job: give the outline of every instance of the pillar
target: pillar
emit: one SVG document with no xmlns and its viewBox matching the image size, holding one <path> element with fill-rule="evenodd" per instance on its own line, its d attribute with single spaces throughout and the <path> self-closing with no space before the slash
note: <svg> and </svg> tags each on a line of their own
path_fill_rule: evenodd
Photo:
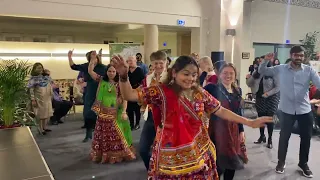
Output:
<svg viewBox="0 0 320 180">
<path fill-rule="evenodd" d="M 200 27 L 195 27 L 197 28 L 192 28 L 191 31 L 191 53 L 195 52 L 199 54 L 201 56 L 203 56 L 203 52 L 201 55 L 201 46 L 200 37 L 201 39 L 200 33 L 201 35 L 200 30 L 201 32 Z"/>
<path fill-rule="evenodd" d="M 159 37 L 158 26 L 156 25 L 145 25 L 144 28 L 144 61 L 146 64 L 150 64 L 150 57 L 151 53 L 157 51 L 158 49 L 158 35 Z"/>
<path fill-rule="evenodd" d="M 242 52 L 250 52 L 250 57 L 253 56 L 252 51 L 252 42 L 246 40 L 250 35 L 246 34 L 246 36 L 242 35 L 245 33 L 243 29 L 244 4 L 244 0 L 203 0 L 201 2 L 202 10 L 202 14 L 200 32 L 200 54 L 210 56 L 212 51 L 223 51 L 225 61 L 233 63 L 237 70 L 237 78 L 240 82 L 240 87 L 243 89 L 244 95 L 247 91 L 247 87 L 245 81 L 245 77 L 247 73 L 249 65 L 252 61 L 249 59 L 242 59 Z M 226 36 L 226 29 L 235 29 L 235 36 Z M 248 24 L 245 25 L 249 28 Z"/>
</svg>

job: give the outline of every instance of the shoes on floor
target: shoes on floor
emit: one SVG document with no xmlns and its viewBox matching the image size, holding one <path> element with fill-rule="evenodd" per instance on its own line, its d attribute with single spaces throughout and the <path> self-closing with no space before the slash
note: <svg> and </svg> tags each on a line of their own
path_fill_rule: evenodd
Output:
<svg viewBox="0 0 320 180">
<path fill-rule="evenodd" d="M 268 139 L 267 148 L 272 149 L 273 147 L 272 140 L 273 139 L 269 137 Z"/>
<path fill-rule="evenodd" d="M 283 174 L 285 170 L 286 165 L 285 162 L 281 162 L 279 161 L 276 167 L 275 171 L 280 174 Z"/>
<path fill-rule="evenodd" d="M 48 129 L 44 129 L 44 132 L 51 132 L 53 130 Z"/>
<path fill-rule="evenodd" d="M 134 128 L 134 130 L 136 130 L 140 129 L 140 125 L 136 125 Z"/>
<path fill-rule="evenodd" d="M 264 136 L 260 136 L 258 140 L 253 143 L 256 144 L 266 143 L 266 137 Z"/>
<path fill-rule="evenodd" d="M 299 162 L 298 166 L 302 171 L 303 176 L 307 177 L 308 178 L 313 178 L 313 174 L 309 167 L 307 163 L 303 164 L 300 164 Z"/>
</svg>

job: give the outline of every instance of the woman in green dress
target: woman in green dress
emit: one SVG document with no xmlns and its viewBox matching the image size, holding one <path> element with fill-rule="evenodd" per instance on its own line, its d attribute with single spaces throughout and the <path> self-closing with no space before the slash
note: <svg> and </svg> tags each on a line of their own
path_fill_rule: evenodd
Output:
<svg viewBox="0 0 320 180">
<path fill-rule="evenodd" d="M 91 160 L 96 162 L 107 163 L 113 163 L 120 162 L 124 160 L 132 160 L 136 159 L 133 149 L 132 144 L 132 138 L 130 124 L 127 118 L 126 110 L 127 102 L 123 100 L 122 96 L 121 96 L 118 84 L 119 77 L 115 69 L 112 65 L 108 65 L 106 75 L 103 77 L 97 74 L 93 71 L 98 61 L 92 59 L 89 64 L 88 71 L 91 77 L 95 80 L 99 82 L 99 86 L 97 91 L 96 100 L 91 109 L 96 113 L 98 117 L 95 129 L 90 156 Z"/>
</svg>

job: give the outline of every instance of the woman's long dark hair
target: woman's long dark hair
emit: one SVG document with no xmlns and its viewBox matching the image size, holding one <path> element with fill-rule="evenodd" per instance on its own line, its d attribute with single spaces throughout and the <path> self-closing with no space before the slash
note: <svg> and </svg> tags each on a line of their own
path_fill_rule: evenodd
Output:
<svg viewBox="0 0 320 180">
<path fill-rule="evenodd" d="M 44 71 L 44 67 L 43 66 L 40 62 L 36 62 L 33 66 L 30 74 L 32 75 L 30 76 L 35 76 L 42 75 L 34 70 L 38 67 L 36 66 L 42 66 L 43 71 Z"/>
<path fill-rule="evenodd" d="M 182 90 L 182 88 L 178 85 L 176 84 L 173 76 L 173 72 L 177 73 L 184 69 L 185 67 L 189 65 L 193 65 L 196 67 L 199 75 L 199 67 L 195 59 L 189 56 L 179 56 L 181 57 L 177 58 L 173 65 L 169 70 L 168 68 L 168 73 L 167 78 L 164 82 L 164 84 L 171 88 L 178 94 L 180 94 Z M 197 79 L 199 79 L 198 77 Z"/>
<path fill-rule="evenodd" d="M 115 67 L 113 66 L 109 64 L 110 65 L 107 65 L 106 71 L 104 76 L 103 79 L 105 81 L 109 82 L 109 78 L 107 74 L 108 71 L 110 67 Z M 118 82 L 119 80 L 119 75 L 117 71 L 116 74 L 116 75 L 113 80 L 115 81 L 113 82 Z"/>
<path fill-rule="evenodd" d="M 254 79 L 258 79 L 260 76 L 260 74 L 257 69 L 252 75 L 252 76 Z M 267 66 L 267 67 L 271 67 L 272 66 L 272 62 L 271 64 L 270 60 Z M 264 77 L 267 78 L 267 76 Z"/>
</svg>

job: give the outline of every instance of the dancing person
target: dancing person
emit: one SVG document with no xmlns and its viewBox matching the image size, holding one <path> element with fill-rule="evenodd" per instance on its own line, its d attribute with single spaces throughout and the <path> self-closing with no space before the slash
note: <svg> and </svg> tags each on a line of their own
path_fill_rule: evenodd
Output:
<svg viewBox="0 0 320 180">
<path fill-rule="evenodd" d="M 85 122 L 86 134 L 84 139 L 83 142 L 87 142 L 90 139 L 92 139 L 92 133 L 97 117 L 95 113 L 91 109 L 92 106 L 95 101 L 97 89 L 98 87 L 98 82 L 97 82 L 89 75 L 88 70 L 89 63 L 92 58 L 97 58 L 98 63 L 97 64 L 94 69 L 94 70 L 98 75 L 103 76 L 105 75 L 106 70 L 106 66 L 101 63 L 101 60 L 102 48 L 97 56 L 96 51 L 91 51 L 86 54 L 86 57 L 88 62 L 80 65 L 74 63 L 72 59 L 73 50 L 70 50 L 68 53 L 69 64 L 72 70 L 83 72 L 84 79 L 85 79 L 87 83 L 85 96 L 84 99 L 84 109 L 83 114 Z"/>
<path fill-rule="evenodd" d="M 249 88 L 250 87 L 252 92 L 256 98 L 256 102 L 255 104 L 256 110 L 258 114 L 258 117 L 267 116 L 273 117 L 276 113 L 277 112 L 280 99 L 280 92 L 279 94 L 280 89 L 279 78 L 277 74 L 273 76 L 268 76 L 264 74 L 260 74 L 257 70 L 255 71 L 254 71 L 252 77 L 251 75 L 247 75 L 246 82 Z M 272 140 L 272 136 L 274 127 L 274 123 L 267 123 L 268 134 L 268 138 L 267 147 L 271 149 L 273 148 Z M 260 127 L 260 136 L 258 140 L 253 143 L 257 144 L 266 143 L 266 137 L 264 133 L 264 127 Z M 270 61 L 267 66 L 271 68 L 272 64 Z"/>
<path fill-rule="evenodd" d="M 280 80 L 280 104 L 279 102 L 281 128 L 279 141 L 278 154 L 278 163 L 276 167 L 276 172 L 282 174 L 285 170 L 285 163 L 289 141 L 295 121 L 297 120 L 299 126 L 301 139 L 300 144 L 299 162 L 298 165 L 301 169 L 304 176 L 312 178 L 313 174 L 308 165 L 311 138 L 312 134 L 313 120 L 313 114 L 311 110 L 310 100 L 308 94 L 310 80 L 319 90 L 320 86 L 320 79 L 316 71 L 311 67 L 304 64 L 305 50 L 302 46 L 295 46 L 291 48 L 290 53 L 291 61 L 287 64 L 280 65 L 267 68 L 268 62 L 274 58 L 274 54 L 272 53 L 267 54 L 264 61 L 260 64 L 258 72 L 267 76 L 274 76 L 278 75 Z"/>
<path fill-rule="evenodd" d="M 212 141 L 216 147 L 217 159 L 217 168 L 219 176 L 223 175 L 223 180 L 233 180 L 236 170 L 244 169 L 244 164 L 248 161 L 246 152 L 245 143 L 245 137 L 243 124 L 234 122 L 229 122 L 222 119 L 216 115 L 211 115 L 211 120 L 209 123 L 209 128 L 208 132 Z M 236 85 L 236 74 L 237 76 L 236 68 L 230 63 L 228 64 L 224 64 L 219 70 L 219 81 L 217 85 L 212 84 L 208 84 L 205 88 L 211 95 L 221 102 L 221 106 L 241 116 L 242 114 L 241 107 L 242 101 L 241 92 L 240 88 Z"/>
<path fill-rule="evenodd" d="M 205 56 L 201 58 L 200 58 L 199 62 L 199 66 L 202 72 L 200 76 L 200 85 L 204 87 L 205 85 L 206 87 L 207 83 L 210 83 L 209 79 L 213 76 L 215 75 L 214 67 L 212 61 L 210 57 L 206 56 Z"/>
<path fill-rule="evenodd" d="M 27 86 L 29 90 L 31 98 L 32 105 L 33 111 L 36 117 L 39 122 L 39 126 L 40 134 L 44 135 L 48 132 L 52 131 L 46 127 L 50 118 L 53 114 L 52 105 L 52 98 L 53 94 L 51 85 L 52 81 L 50 77 L 48 76 L 44 76 L 44 68 L 42 64 L 40 63 L 35 63 L 31 71 L 31 76 L 28 82 Z"/>
<path fill-rule="evenodd" d="M 144 118 L 146 121 L 143 127 L 139 142 L 140 150 L 139 148 L 140 155 L 144 163 L 147 170 L 149 169 L 149 163 L 151 156 L 151 147 L 154 141 L 154 139 L 156 135 L 156 128 L 154 125 L 154 117 L 160 116 L 160 109 L 156 106 L 155 106 L 151 104 L 146 107 L 145 108 L 145 116 Z M 167 77 L 166 66 L 167 61 L 166 57 L 167 57 L 166 53 L 162 51 L 155 51 L 157 52 L 153 52 L 150 56 L 150 59 L 151 63 L 154 68 L 154 72 L 146 77 L 143 82 L 142 85 L 144 87 L 148 87 L 158 85 L 162 83 Z"/>
<path fill-rule="evenodd" d="M 141 84 L 145 76 L 142 69 L 141 68 L 137 66 L 137 61 L 135 56 L 129 56 L 127 60 L 127 62 L 129 66 L 129 70 L 128 75 L 130 83 L 133 89 L 134 89 L 138 88 Z M 137 102 L 133 102 L 129 101 L 127 103 L 127 112 L 130 123 L 131 129 L 134 130 L 140 129 L 140 124 L 141 114 L 140 107 Z"/>
<path fill-rule="evenodd" d="M 251 121 L 243 117 L 239 116 L 220 106 L 219 102 L 196 83 L 199 77 L 199 68 L 197 62 L 192 58 L 188 56 L 180 56 L 169 71 L 166 81 L 160 85 L 133 90 L 128 80 L 128 72 L 129 68 L 121 56 L 112 57 L 115 61 L 114 65 L 120 77 L 120 90 L 125 100 L 138 102 L 143 105 L 151 104 L 157 107 L 160 111 L 159 116 L 153 116 L 156 129 L 156 135 L 148 172 L 149 179 L 155 179 L 159 180 L 170 179 L 187 179 L 210 180 L 218 180 L 218 175 L 216 171 L 215 158 L 216 155 L 214 146 L 209 137 L 207 132 L 207 128 L 201 120 L 206 118 L 206 113 L 210 114 L 214 114 L 223 119 L 240 123 L 253 127 L 260 127 L 265 123 L 273 120 L 268 117 L 259 118 L 255 121 Z"/>
<path fill-rule="evenodd" d="M 147 65 L 146 64 L 142 62 L 142 54 L 141 53 L 138 53 L 136 54 L 137 66 L 139 66 L 142 70 L 145 77 L 148 73 L 148 69 L 149 70 Z"/>
<path fill-rule="evenodd" d="M 133 151 L 131 130 L 130 126 L 126 112 L 127 105 L 127 101 L 123 100 L 118 85 L 119 77 L 115 69 L 111 64 L 107 66 L 107 70 L 105 75 L 101 76 L 94 72 L 94 69 L 97 64 L 97 57 L 90 60 L 88 71 L 92 78 L 93 79 L 99 82 L 99 86 L 97 92 L 96 100 L 92 107 L 93 111 L 97 114 L 98 118 L 95 128 L 94 138 L 92 144 L 90 156 L 92 161 L 102 163 L 115 163 L 120 162 L 126 160 L 132 160 L 137 159 Z"/>
</svg>

